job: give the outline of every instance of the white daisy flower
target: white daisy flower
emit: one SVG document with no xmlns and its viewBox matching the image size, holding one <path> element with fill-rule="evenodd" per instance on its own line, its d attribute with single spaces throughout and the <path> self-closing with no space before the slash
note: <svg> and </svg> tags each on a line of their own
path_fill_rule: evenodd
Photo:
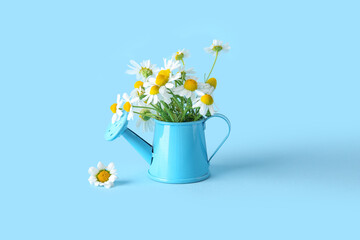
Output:
<svg viewBox="0 0 360 240">
<path fill-rule="evenodd" d="M 207 52 L 215 55 L 217 52 L 224 51 L 226 52 L 230 50 L 230 47 L 228 43 L 224 44 L 223 43 L 222 41 L 218 40 L 213 40 L 213 42 L 211 46 L 210 47 L 206 47 L 204 50 Z"/>
<path fill-rule="evenodd" d="M 214 107 L 214 102 L 213 98 L 211 94 L 207 94 L 203 92 L 199 91 L 196 91 L 196 92 L 200 97 L 201 98 L 197 98 L 195 103 L 193 104 L 193 108 L 200 107 L 200 111 L 199 112 L 202 116 L 206 116 L 206 115 L 209 109 L 209 111 L 212 116 L 215 112 Z"/>
<path fill-rule="evenodd" d="M 131 65 L 127 65 L 130 69 L 126 71 L 126 73 L 132 75 L 136 75 L 137 79 L 141 79 L 143 78 L 145 79 L 155 74 L 159 70 L 157 69 L 155 64 L 151 64 L 150 60 L 143 61 L 143 62 L 139 64 L 133 60 L 130 60 Z"/>
<path fill-rule="evenodd" d="M 110 108 L 111 110 L 114 114 L 112 118 L 112 122 L 113 124 L 118 121 L 119 121 L 123 113 L 119 108 L 121 104 L 120 98 L 121 100 L 120 94 L 118 94 L 117 97 L 117 103 L 112 104 Z"/>
<path fill-rule="evenodd" d="M 205 93 L 212 94 L 213 92 L 216 88 L 217 84 L 217 82 L 216 78 L 212 78 L 208 79 L 205 83 L 199 83 L 198 85 L 198 89 L 203 92 Z"/>
<path fill-rule="evenodd" d="M 105 188 L 109 188 L 113 186 L 114 182 L 117 178 L 116 174 L 117 174 L 114 164 L 114 163 L 111 162 L 108 166 L 104 166 L 100 161 L 97 165 L 97 168 L 93 167 L 89 168 L 88 172 L 90 175 L 88 181 L 92 184 L 96 186 L 104 186 Z"/>
<path fill-rule="evenodd" d="M 181 50 L 179 50 L 175 53 L 173 54 L 172 58 L 173 58 L 178 61 L 180 61 L 184 58 L 186 58 L 190 56 L 189 51 L 185 49 Z"/>
<path fill-rule="evenodd" d="M 123 102 L 125 102 L 122 108 L 127 112 L 128 112 L 127 120 L 132 120 L 134 115 L 133 110 L 133 106 L 134 102 L 136 104 L 139 99 L 137 98 L 132 98 L 126 93 L 124 93 L 122 98 L 120 102 L 120 104 L 121 106 Z"/>
<path fill-rule="evenodd" d="M 193 101 L 196 99 L 196 94 L 195 92 L 198 88 L 198 82 L 194 79 L 187 79 L 184 83 L 184 84 L 174 88 L 174 93 L 180 96 L 186 97 L 187 98 L 191 98 L 192 102 Z"/>
<path fill-rule="evenodd" d="M 168 93 L 166 88 L 162 88 L 155 84 L 148 86 L 145 91 L 145 95 L 147 95 L 142 100 L 148 104 L 156 104 L 160 101 L 163 101 L 168 104 L 171 102 L 171 94 Z"/>
<path fill-rule="evenodd" d="M 155 123 L 154 124 L 154 119 L 147 116 L 142 115 L 140 114 L 138 119 L 136 125 L 139 129 L 140 126 L 144 132 L 153 131 Z M 150 113 L 156 114 L 155 113 L 149 109 L 143 109 L 139 112 L 143 114 Z"/>
</svg>

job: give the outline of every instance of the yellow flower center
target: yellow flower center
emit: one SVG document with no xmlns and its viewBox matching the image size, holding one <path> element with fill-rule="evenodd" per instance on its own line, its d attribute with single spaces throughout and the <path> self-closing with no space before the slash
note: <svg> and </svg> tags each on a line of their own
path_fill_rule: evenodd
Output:
<svg viewBox="0 0 360 240">
<path fill-rule="evenodd" d="M 136 89 L 143 86 L 143 82 L 142 81 L 138 81 L 134 84 L 134 88 L 136 88 Z"/>
<path fill-rule="evenodd" d="M 112 104 L 110 108 L 113 113 L 116 113 L 117 107 L 117 103 L 113 103 L 115 104 Z"/>
<path fill-rule="evenodd" d="M 208 94 L 206 94 L 202 96 L 201 99 L 202 102 L 207 105 L 212 105 L 214 101 L 213 100 L 212 96 Z"/>
<path fill-rule="evenodd" d="M 108 172 L 110 171 L 108 171 L 104 169 L 105 170 L 100 170 L 98 174 L 97 173 L 96 177 L 98 181 L 103 183 L 109 180 L 109 178 L 111 174 Z"/>
<path fill-rule="evenodd" d="M 157 95 L 159 93 L 159 89 L 160 87 L 156 85 L 155 85 L 151 87 L 150 92 L 151 95 Z"/>
<path fill-rule="evenodd" d="M 217 80 L 215 78 L 211 78 L 206 81 L 206 83 L 207 83 L 213 87 L 214 87 L 215 90 L 217 85 Z"/>
<path fill-rule="evenodd" d="M 131 106 L 130 102 L 126 102 L 123 106 L 123 109 L 128 112 L 130 111 Z"/>
<path fill-rule="evenodd" d="M 156 79 L 155 83 L 159 86 L 164 86 L 169 80 L 170 74 L 170 70 L 168 69 L 166 70 L 161 70 L 158 74 L 156 78 Z"/>
<path fill-rule="evenodd" d="M 184 84 L 184 88 L 190 91 L 195 91 L 197 88 L 197 83 L 196 81 L 192 79 L 187 79 L 189 80 L 186 80 Z"/>
</svg>

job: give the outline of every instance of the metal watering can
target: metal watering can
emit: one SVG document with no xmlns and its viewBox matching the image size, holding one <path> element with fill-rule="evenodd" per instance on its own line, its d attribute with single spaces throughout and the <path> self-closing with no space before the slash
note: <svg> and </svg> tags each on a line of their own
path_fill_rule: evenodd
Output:
<svg viewBox="0 0 360 240">
<path fill-rule="evenodd" d="M 112 141 L 122 135 L 140 154 L 150 165 L 148 172 L 149 177 L 155 181 L 167 183 L 190 183 L 204 180 L 209 177 L 209 162 L 214 156 L 227 139 L 230 133 L 231 127 L 229 119 L 222 114 L 218 114 L 193 122 L 166 122 L 155 120 L 155 125 L 153 145 L 151 145 L 127 127 L 127 113 L 124 113 L 119 121 L 109 125 L 105 133 L 105 140 Z M 215 117 L 224 119 L 228 126 L 228 133 L 216 149 L 214 153 L 208 158 L 204 132 L 206 122 L 210 119 Z"/>
</svg>

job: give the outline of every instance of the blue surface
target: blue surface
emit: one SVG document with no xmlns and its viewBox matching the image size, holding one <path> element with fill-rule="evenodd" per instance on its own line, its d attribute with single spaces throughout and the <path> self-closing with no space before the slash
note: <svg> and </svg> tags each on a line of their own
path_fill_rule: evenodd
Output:
<svg viewBox="0 0 360 240">
<path fill-rule="evenodd" d="M 164 1 L 160 2 L 144 1 L 0 1 L 0 95 L 1 117 L 0 157 L 1 163 L 0 232 L 3 239 L 245 239 L 360 239 L 359 225 L 360 215 L 360 93 L 359 1 L 227 1 Z M 177 49 L 188 48 L 192 54 L 187 64 L 196 68 L 200 77 L 211 68 L 212 58 L 202 50 L 214 39 L 219 39 L 230 43 L 231 51 L 221 56 L 213 73 L 218 80 L 215 102 L 232 123 L 232 134 L 214 158 L 210 170 L 213 174 L 208 180 L 195 184 L 171 185 L 154 182 L 147 177 L 147 164 L 124 139 L 112 142 L 104 141 L 103 133 L 112 116 L 109 106 L 116 101 L 116 94 L 131 90 L 134 78 L 125 74 L 129 59 L 139 61 L 150 58 L 160 65 L 163 56 L 168 57 Z M 119 176 L 116 186 L 109 190 L 92 186 L 88 182 L 88 168 L 96 165 L 98 161 L 115 163 Z M 207 140 L 209 154 L 214 150 L 223 137 L 226 127 L 220 119 L 208 123 Z M 151 135 L 139 133 L 151 142 Z M 133 122 L 128 125 L 137 132 Z"/>
</svg>

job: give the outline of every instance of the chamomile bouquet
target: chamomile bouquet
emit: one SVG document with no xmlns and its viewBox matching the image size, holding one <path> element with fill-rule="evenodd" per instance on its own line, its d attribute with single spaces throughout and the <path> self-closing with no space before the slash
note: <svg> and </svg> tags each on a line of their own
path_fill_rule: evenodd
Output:
<svg viewBox="0 0 360 240">
<path fill-rule="evenodd" d="M 110 109 L 113 112 L 112 123 L 119 121 L 124 111 L 127 112 L 127 120 L 134 120 L 134 115 L 138 115 L 137 127 L 142 127 L 143 131 L 153 131 L 154 119 L 167 122 L 188 122 L 200 120 L 202 118 L 215 114 L 213 93 L 217 86 L 217 82 L 216 78 L 210 77 L 218 58 L 220 52 L 230 50 L 229 45 L 214 39 L 212 45 L 204 50 L 214 55 L 214 62 L 209 73 L 204 75 L 204 82 L 199 82 L 196 76 L 193 68 L 185 68 L 185 59 L 189 57 L 189 52 L 185 49 L 175 52 L 170 60 L 164 59 L 164 65 L 161 69 L 157 67 L 148 60 L 144 61 L 139 64 L 131 59 L 127 74 L 135 75 L 137 80 L 134 85 L 134 89 L 129 94 L 117 95 L 117 102 L 111 105 Z"/>
</svg>

